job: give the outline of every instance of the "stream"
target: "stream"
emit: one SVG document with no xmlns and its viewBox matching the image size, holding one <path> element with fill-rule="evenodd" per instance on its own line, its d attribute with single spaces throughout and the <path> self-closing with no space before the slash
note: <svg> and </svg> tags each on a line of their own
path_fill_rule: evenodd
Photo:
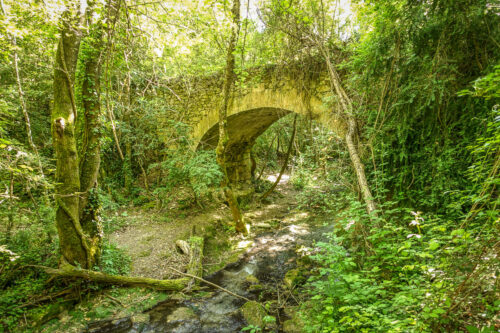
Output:
<svg viewBox="0 0 500 333">
<path fill-rule="evenodd" d="M 255 237 L 252 244 L 236 263 L 230 264 L 218 271 L 204 278 L 237 294 L 262 303 L 274 300 L 283 305 L 284 292 L 284 285 L 283 280 L 286 274 L 297 267 L 297 260 L 300 256 L 298 249 L 310 248 L 315 241 L 326 239 L 324 233 L 331 231 L 332 227 L 321 226 L 311 218 L 307 217 L 286 225 L 282 220 L 279 229 L 270 231 L 264 231 Z M 138 321 L 131 317 L 93 322 L 87 328 L 86 333 L 165 332 L 186 333 L 191 332 L 210 333 L 239 332 L 248 324 L 239 309 L 245 304 L 245 300 L 233 296 L 217 288 L 207 287 L 201 296 L 194 296 L 188 299 L 171 299 L 161 302 L 144 312 L 142 320 Z M 273 330 L 283 332 L 281 324 L 288 318 L 282 307 L 273 314 L 277 317 L 277 324 Z"/>
</svg>

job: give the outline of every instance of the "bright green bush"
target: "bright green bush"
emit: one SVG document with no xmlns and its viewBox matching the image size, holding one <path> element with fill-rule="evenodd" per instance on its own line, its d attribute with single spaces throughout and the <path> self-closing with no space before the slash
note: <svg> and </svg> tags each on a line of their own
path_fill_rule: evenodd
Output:
<svg viewBox="0 0 500 333">
<path fill-rule="evenodd" d="M 131 259 L 129 255 L 127 255 L 125 251 L 119 248 L 115 244 L 108 242 L 104 242 L 102 253 L 100 259 L 99 268 L 102 272 L 114 275 L 126 275 L 130 272 L 131 266 Z"/>
</svg>

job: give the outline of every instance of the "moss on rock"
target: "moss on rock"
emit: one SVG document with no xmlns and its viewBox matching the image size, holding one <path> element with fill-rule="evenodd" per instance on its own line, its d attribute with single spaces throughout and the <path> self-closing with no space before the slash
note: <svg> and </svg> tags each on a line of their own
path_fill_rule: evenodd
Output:
<svg viewBox="0 0 500 333">
<path fill-rule="evenodd" d="M 302 277 L 301 273 L 299 269 L 291 269 L 293 270 L 289 270 L 285 275 L 284 280 L 283 280 L 285 285 L 290 288 L 291 288 L 300 282 L 300 281 Z"/>
<path fill-rule="evenodd" d="M 264 318 L 267 314 L 265 310 L 261 305 L 261 304 L 255 301 L 249 301 L 242 306 L 240 310 L 243 317 L 249 325 L 252 325 L 262 327 L 264 326 Z"/>
</svg>

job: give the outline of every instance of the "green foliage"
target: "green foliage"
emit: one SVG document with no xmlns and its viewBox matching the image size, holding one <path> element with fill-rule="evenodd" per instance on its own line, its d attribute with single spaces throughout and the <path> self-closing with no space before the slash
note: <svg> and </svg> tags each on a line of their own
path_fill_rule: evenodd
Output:
<svg viewBox="0 0 500 333">
<path fill-rule="evenodd" d="M 443 196 L 443 193 L 454 193 L 468 187 L 464 175 L 472 159 L 467 148 L 486 127 L 480 120 L 489 116 L 493 101 L 460 97 L 456 94 L 498 62 L 497 45 L 494 40 L 500 35 L 498 15 L 483 1 L 467 3 L 442 0 L 437 0 L 415 5 L 408 1 L 398 1 L 358 3 L 358 20 L 363 27 L 359 41 L 352 44 L 353 57 L 343 66 L 354 73 L 349 77 L 354 96 L 363 94 L 370 97 L 368 102 L 358 105 L 358 116 L 366 121 L 365 141 L 373 143 L 372 151 L 374 162 L 366 164 L 370 171 L 375 171 L 373 165 L 378 166 L 377 172 L 385 174 L 379 179 L 374 179 L 386 193 L 376 193 L 382 197 L 404 202 L 408 205 L 457 216 L 460 214 L 452 204 L 457 198 L 453 195 Z M 481 45 L 482 56 L 478 57 L 477 50 L 466 46 L 472 41 Z M 483 82 L 499 82 L 495 74 L 490 74 Z M 491 90 L 484 90 L 478 80 L 477 87 L 480 91 L 496 91 L 492 85 Z"/>
<path fill-rule="evenodd" d="M 300 119 L 292 159 L 291 183 L 298 193 L 299 208 L 335 216 L 347 206 L 330 241 L 318 245 L 321 251 L 315 257 L 319 269 L 309 282 L 311 309 L 306 319 L 310 331 L 452 331 L 487 332 L 498 314 L 500 304 L 495 300 L 494 279 L 498 274 L 498 233 L 500 118 L 498 109 L 500 68 L 499 64 L 500 18 L 497 7 L 490 1 L 429 0 L 353 1 L 354 16 L 341 19 L 339 2 L 310 0 L 290 1 L 264 1 L 258 17 L 242 14 L 241 36 L 236 51 L 237 87 L 245 88 L 253 67 L 283 62 L 283 71 L 296 63 L 302 78 L 316 72 L 303 60 L 326 53 L 336 62 L 347 92 L 352 99 L 360 130 L 360 153 L 380 209 L 379 218 L 367 216 L 362 205 L 343 189 L 357 190 L 346 149 L 337 136 L 308 119 Z M 222 176 L 212 151 L 194 151 L 185 122 L 190 99 L 183 100 L 186 109 L 175 109 L 165 103 L 172 77 L 180 77 L 188 92 L 195 78 L 223 69 L 226 38 L 230 29 L 225 1 L 176 1 L 139 3 L 124 7 L 112 34 L 105 36 L 107 54 L 103 54 L 101 97 L 107 113 L 101 138 L 102 158 L 99 195 L 106 234 L 118 229 L 125 221 L 121 207 L 131 203 L 151 207 L 155 196 L 157 208 L 176 200 L 185 208 L 208 201 Z M 57 247 L 50 194 L 54 175 L 49 118 L 52 93 L 53 64 L 56 41 L 61 8 L 58 1 L 3 1 L 0 17 L 0 188 L 8 190 L 0 198 L 0 221 L 3 233 L 0 238 L 0 314 L 0 330 L 16 330 L 27 311 L 23 305 L 60 287 L 46 282 L 48 277 L 30 265 L 57 266 Z M 291 117 L 284 117 L 258 138 L 253 151 L 259 165 L 256 172 L 278 170 L 290 139 Z M 131 260 L 113 244 L 105 243 L 100 270 L 114 274 L 127 274 Z M 40 158 L 27 146 L 24 118 L 21 112 L 20 96 L 24 98 L 31 121 L 34 142 L 40 153 Z M 75 80 L 78 113 L 82 116 L 79 86 L 86 80 L 80 63 Z M 81 47 L 80 62 L 96 51 L 89 47 L 97 36 L 87 35 Z M 93 319 L 111 314 L 102 306 L 88 312 Z M 20 79 L 24 94 L 20 95 L 12 60 L 18 59 Z M 325 107 L 334 107 L 338 101 L 335 96 L 324 98 Z M 116 144 L 127 154 L 125 161 L 120 160 Z M 100 5 L 95 5 L 95 16 L 105 15 Z M 129 75 L 131 79 L 130 94 L 125 93 Z M 125 179 L 133 181 L 123 190 Z"/>
<path fill-rule="evenodd" d="M 262 329 L 258 326 L 253 325 L 249 325 L 245 327 L 240 331 L 252 333 L 257 333 L 262 332 Z"/>
<path fill-rule="evenodd" d="M 475 228 L 457 229 L 456 224 L 441 217 L 428 215 L 424 218 L 420 212 L 412 212 L 393 206 L 384 207 L 385 214 L 377 219 L 368 217 L 363 206 L 351 198 L 349 209 L 342 213 L 335 233 L 330 234 L 330 242 L 316 244 L 321 251 L 313 257 L 319 267 L 316 274 L 310 278 L 307 285 L 312 299 L 302 307 L 309 332 L 379 331 L 389 332 L 427 331 L 437 327 L 445 327 L 455 330 L 472 322 L 476 325 L 486 324 L 495 317 L 495 294 L 490 274 L 499 268 L 497 262 L 471 263 L 468 251 L 481 252 L 476 240 L 481 231 Z M 468 305 L 463 304 L 455 292 L 465 282 L 478 263 L 484 270 L 477 276 L 478 280 L 468 287 L 482 291 L 471 296 L 464 292 Z M 467 314 L 457 310 L 460 303 L 467 308 Z"/>
<path fill-rule="evenodd" d="M 156 186 L 154 193 L 162 205 L 166 202 L 170 201 L 172 197 L 179 193 L 179 189 L 183 187 L 187 188 L 191 194 L 187 199 L 187 206 L 194 202 L 201 204 L 203 199 L 211 196 L 213 188 L 219 185 L 222 178 L 222 173 L 216 162 L 215 156 L 215 152 L 211 150 L 205 150 L 193 151 L 190 146 L 185 134 L 186 128 L 185 124 L 172 122 L 174 130 L 177 132 L 175 137 L 177 143 L 175 146 L 165 149 L 165 158 L 162 162 L 150 164 L 150 170 L 161 173 L 163 176 Z"/>
<path fill-rule="evenodd" d="M 379 201 L 379 217 L 368 216 L 360 203 L 350 197 L 348 208 L 340 216 L 336 232 L 330 235 L 330 242 L 319 244 L 320 252 L 314 257 L 320 268 L 307 284 L 312 298 L 304 307 L 304 319 L 310 332 L 378 331 L 384 332 L 435 331 L 487 331 L 498 318 L 494 276 L 499 269 L 498 260 L 494 259 L 499 230 L 498 211 L 499 120 L 498 111 L 498 53 L 499 19 L 497 13 L 484 1 L 468 3 L 437 0 L 419 4 L 406 1 L 370 2 L 357 2 L 358 20 L 362 27 L 351 46 L 352 57 L 342 67 L 352 71 L 348 79 L 356 104 L 357 116 L 365 122 L 362 140 L 369 143 L 371 159 L 365 158 L 372 188 Z M 328 201 L 337 200 L 317 192 L 305 196 L 310 202 L 328 206 Z M 477 48 L 467 48 L 472 39 L 481 46 L 481 58 Z M 369 96 L 366 102 L 360 103 L 360 96 Z M 404 207 L 418 207 L 424 213 Z M 472 80 L 472 89 L 465 89 Z"/>
<path fill-rule="evenodd" d="M 117 275 L 126 275 L 130 272 L 131 266 L 131 258 L 126 253 L 123 249 L 118 248 L 114 243 L 104 242 L 100 259 L 99 267 L 100 271 L 108 274 Z"/>
<path fill-rule="evenodd" d="M 308 287 L 312 296 L 309 305 L 313 309 L 307 313 L 309 331 L 418 331 L 446 327 L 453 330 L 473 324 L 472 328 L 481 327 L 487 331 L 488 323 L 495 318 L 498 305 L 496 301 L 493 274 L 500 268 L 498 260 L 490 259 L 495 251 L 491 246 L 498 238 L 498 215 L 495 209 L 499 201 L 492 190 L 498 181 L 497 173 L 500 130 L 498 112 L 494 111 L 495 118 L 488 123 L 488 129 L 484 137 L 480 137 L 469 148 L 475 160 L 467 174 L 471 187 L 460 195 L 457 205 L 472 208 L 459 219 L 453 220 L 446 216 L 429 214 L 424 218 L 421 213 L 398 207 L 396 203 L 386 201 L 380 208 L 383 212 L 379 218 L 368 217 L 362 204 L 351 198 L 349 208 L 342 213 L 336 233 L 330 235 L 331 242 L 317 244 L 322 251 L 314 257 L 320 267 L 317 275 L 310 278 Z"/>
<path fill-rule="evenodd" d="M 266 315 L 262 317 L 262 324 L 264 328 L 274 327 L 276 324 L 276 317 L 270 315 Z M 242 328 L 241 330 L 242 332 L 257 333 L 264 331 L 262 330 L 264 329 L 257 325 L 249 325 L 247 326 Z"/>
<path fill-rule="evenodd" d="M 30 265 L 40 265 L 53 266 L 57 265 L 57 244 L 50 241 L 40 228 L 40 226 L 35 224 L 25 230 L 19 231 L 13 234 L 8 246 L 4 245 L 0 246 L 0 289 L 2 289 L 2 297 L 0 297 L 0 312 L 5 315 L 0 316 L 0 331 L 5 330 L 9 331 L 14 330 L 18 327 L 20 320 L 26 316 L 30 316 L 29 308 L 23 307 L 24 303 L 29 303 L 31 299 L 58 289 L 55 285 L 47 286 L 46 283 L 48 276 Z"/>
<path fill-rule="evenodd" d="M 464 96 L 468 95 L 476 97 L 481 97 L 487 99 L 500 98 L 500 65 L 496 65 L 492 71 L 489 74 L 474 81 L 473 86 L 474 91 L 468 90 L 463 90 L 458 93 L 459 96 Z"/>
<path fill-rule="evenodd" d="M 311 176 L 310 172 L 306 172 L 308 171 L 304 168 L 301 168 L 299 167 L 293 174 L 290 180 L 291 183 L 295 190 L 302 190 L 309 184 Z"/>
</svg>

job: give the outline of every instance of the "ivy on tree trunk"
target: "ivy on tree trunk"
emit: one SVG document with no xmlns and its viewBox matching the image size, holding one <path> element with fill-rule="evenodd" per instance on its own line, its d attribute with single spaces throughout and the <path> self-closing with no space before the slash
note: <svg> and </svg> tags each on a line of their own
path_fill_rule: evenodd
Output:
<svg viewBox="0 0 500 333">
<path fill-rule="evenodd" d="M 53 142 L 56 155 L 56 200 L 57 204 L 56 223 L 59 236 L 62 260 L 72 264 L 87 268 L 92 267 L 96 250 L 88 236 L 84 232 L 80 222 L 80 191 L 81 187 L 78 155 L 75 128 L 77 116 L 74 92 L 74 84 L 75 74 L 82 33 L 81 27 L 84 19 L 84 3 L 72 3 L 63 14 L 61 25 L 61 35 L 56 53 L 54 77 L 54 97 L 51 120 Z"/>
<path fill-rule="evenodd" d="M 225 196 L 230 208 L 235 224 L 236 231 L 246 233 L 246 229 L 240 209 L 235 195 L 231 187 L 227 172 L 226 160 L 227 144 L 229 140 L 227 128 L 227 111 L 229 103 L 231 90 L 234 82 L 235 72 L 234 74 L 235 61 L 235 57 L 234 53 L 238 37 L 240 25 L 240 0 L 234 0 L 231 12 L 232 16 L 232 26 L 229 44 L 227 51 L 226 66 L 223 89 L 223 96 L 222 105 L 219 111 L 219 139 L 216 151 L 217 162 L 223 171 L 223 178 L 221 184 Z"/>
<path fill-rule="evenodd" d="M 56 225 L 58 230 L 62 260 L 71 264 L 90 269 L 98 262 L 102 240 L 102 229 L 98 215 L 98 200 L 95 192 L 100 164 L 100 117 L 101 113 L 100 94 L 100 79 L 103 55 L 105 51 L 104 32 L 106 25 L 102 19 L 89 27 L 89 33 L 81 53 L 80 48 L 86 5 L 81 2 L 72 6 L 62 15 L 61 36 L 56 54 L 54 78 L 54 101 L 51 120 L 53 141 L 56 154 L 56 201 L 58 205 L 56 216 Z M 78 118 L 74 92 L 74 81 L 79 52 L 82 60 L 84 75 L 82 86 L 83 121 L 82 146 L 78 151 L 75 129 Z M 108 1 L 108 21 L 116 20 L 121 0 Z"/>
</svg>

